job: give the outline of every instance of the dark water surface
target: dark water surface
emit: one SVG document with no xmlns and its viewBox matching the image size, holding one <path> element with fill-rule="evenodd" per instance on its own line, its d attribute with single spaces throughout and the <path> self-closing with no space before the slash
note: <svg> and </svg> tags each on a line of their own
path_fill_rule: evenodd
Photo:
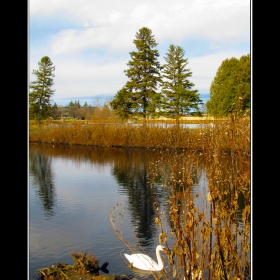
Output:
<svg viewBox="0 0 280 280">
<path fill-rule="evenodd" d="M 156 152 L 140 149 L 122 149 L 87 147 L 57 146 L 38 144 L 30 144 L 29 151 L 29 279 L 33 279 L 34 274 L 37 269 L 50 266 L 58 262 L 74 264 L 70 252 L 86 251 L 93 254 L 100 260 L 100 267 L 105 261 L 109 261 L 108 269 L 110 274 L 123 274 L 132 275 L 138 278 L 154 278 L 143 272 L 138 273 L 127 266 L 123 253 L 131 253 L 129 249 L 117 236 L 111 225 L 110 218 L 114 209 L 116 218 L 115 224 L 117 228 L 121 230 L 123 238 L 133 247 L 139 249 L 136 242 L 139 242 L 148 255 L 155 259 L 155 248 L 158 243 L 158 230 L 154 224 L 155 215 L 152 205 L 153 201 L 147 181 L 148 171 L 148 163 L 156 158 Z"/>
<path fill-rule="evenodd" d="M 156 161 L 159 155 L 159 151 L 148 149 L 101 148 L 95 147 L 69 146 L 57 146 L 41 144 L 30 144 L 29 151 L 29 280 L 33 279 L 34 274 L 38 268 L 48 267 L 58 262 L 74 264 L 70 252 L 84 251 L 91 253 L 99 259 L 100 267 L 105 261 L 109 261 L 108 269 L 110 274 L 120 275 L 124 274 L 133 276 L 139 279 L 155 279 L 150 273 L 129 268 L 122 253 L 132 253 L 129 249 L 118 237 L 110 222 L 110 218 L 114 219 L 114 224 L 120 232 L 125 241 L 135 249 L 141 251 L 140 247 L 151 257 L 156 260 L 155 248 L 158 244 L 159 229 L 155 225 L 154 221 L 156 217 L 153 207 L 153 195 L 148 183 L 149 171 L 149 164 Z M 199 183 L 194 188 L 193 192 L 203 192 L 207 183 L 205 173 L 201 169 Z M 162 206 L 167 199 L 166 194 L 158 191 L 157 196 Z M 166 223 L 167 232 L 170 228 Z M 167 264 L 166 258 L 163 263 Z"/>
</svg>

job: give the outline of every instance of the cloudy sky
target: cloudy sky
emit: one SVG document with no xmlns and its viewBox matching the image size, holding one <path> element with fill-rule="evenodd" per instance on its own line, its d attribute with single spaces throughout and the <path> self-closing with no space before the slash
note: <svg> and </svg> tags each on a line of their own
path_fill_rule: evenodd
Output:
<svg viewBox="0 0 280 280">
<path fill-rule="evenodd" d="M 127 63 L 131 58 L 129 52 L 137 50 L 133 41 L 137 32 L 143 27 L 151 29 L 158 46 L 156 47 L 160 55 L 159 62 L 164 65 L 165 59 L 170 43 L 182 47 L 189 62 L 187 66 L 192 72 L 191 82 L 195 84 L 193 88 L 199 91 L 201 99 L 205 102 L 209 99 L 209 92 L 211 84 L 222 61 L 228 58 L 234 57 L 238 58 L 251 52 L 251 0 L 140 0 L 29 0 L 29 81 L 37 80 L 31 71 L 39 69 L 38 63 L 43 56 L 49 56 L 55 67 L 54 89 L 55 93 L 51 99 L 59 105 L 66 105 L 71 101 L 80 101 L 81 106 L 86 102 L 90 105 L 102 104 L 113 99 L 114 95 L 123 87 L 128 79 L 124 72 L 128 68 Z"/>
</svg>

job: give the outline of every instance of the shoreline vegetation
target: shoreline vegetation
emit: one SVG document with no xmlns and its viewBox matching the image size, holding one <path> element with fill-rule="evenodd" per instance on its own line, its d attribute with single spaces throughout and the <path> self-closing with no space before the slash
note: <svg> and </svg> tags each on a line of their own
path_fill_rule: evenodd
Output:
<svg viewBox="0 0 280 280">
<path fill-rule="evenodd" d="M 160 158 L 149 166 L 149 184 L 154 193 L 154 210 L 156 214 L 155 224 L 160 228 L 159 243 L 168 249 L 168 267 L 166 271 L 166 279 L 204 279 L 247 280 L 251 279 L 251 222 L 251 136 L 250 117 L 243 118 L 232 116 L 227 118 L 201 120 L 199 128 L 181 128 L 177 126 L 164 127 L 155 125 L 151 126 L 149 119 L 145 126 L 140 122 L 136 122 L 137 126 L 122 121 L 106 122 L 101 120 L 89 121 L 77 121 L 73 120 L 57 121 L 47 120 L 38 127 L 35 121 L 30 121 L 29 130 L 29 143 L 46 143 L 56 145 L 90 145 L 104 147 L 128 147 L 157 148 L 162 150 Z M 199 180 L 200 176 L 198 167 L 203 163 L 207 178 L 206 193 L 193 193 L 193 187 Z M 110 220 L 118 238 L 125 243 L 118 228 L 123 210 L 118 207 L 114 208 Z M 166 213 L 162 210 L 156 195 L 161 192 L 165 192 L 169 198 L 166 203 L 169 209 Z M 171 232 L 166 232 L 165 221 L 169 221 Z M 173 246 L 169 245 L 168 235 L 171 234 Z M 180 124 L 191 123 L 186 120 L 180 120 Z M 198 119 L 189 121 L 198 123 Z M 169 124 L 176 124 L 171 122 L 165 121 Z"/>
<path fill-rule="evenodd" d="M 159 120 L 147 120 L 145 125 L 140 121 L 123 121 L 117 120 L 111 121 L 99 119 L 93 120 L 45 120 L 39 127 L 36 121 L 29 121 L 29 143 L 42 143 L 68 145 L 86 145 L 106 147 L 126 147 L 159 148 L 174 148 L 193 149 L 200 150 L 206 148 L 211 149 L 211 142 L 219 142 L 219 149 L 224 150 L 250 150 L 250 118 L 225 118 L 221 119 L 205 118 L 203 119 L 194 117 L 189 120 L 181 120 L 179 125 L 188 124 L 197 124 L 198 128 L 181 128 L 175 125 L 175 121 L 158 119 Z"/>
</svg>

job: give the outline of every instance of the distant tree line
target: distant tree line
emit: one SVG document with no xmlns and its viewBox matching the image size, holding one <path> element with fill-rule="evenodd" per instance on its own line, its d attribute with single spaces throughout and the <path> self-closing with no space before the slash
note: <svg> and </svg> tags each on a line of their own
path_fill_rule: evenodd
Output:
<svg viewBox="0 0 280 280">
<path fill-rule="evenodd" d="M 157 44 L 150 28 L 143 27 L 136 33 L 136 37 L 133 41 L 137 50 L 130 52 L 131 59 L 127 64 L 128 68 L 124 72 L 128 79 L 124 86 L 117 92 L 112 101 L 108 102 L 101 110 L 86 104 L 82 107 L 78 101 L 70 102 L 65 113 L 71 118 L 88 119 L 93 115 L 103 110 L 102 115 L 115 115 L 123 119 L 140 118 L 145 123 L 147 119 L 162 116 L 175 119 L 177 124 L 182 116 L 188 115 L 201 116 L 205 113 L 215 116 L 226 116 L 236 113 L 241 114 L 250 112 L 251 88 L 250 83 L 251 79 L 250 72 L 250 54 L 243 56 L 239 59 L 233 58 L 224 60 L 218 70 L 210 88 L 210 100 L 203 104 L 198 91 L 192 88 L 196 85 L 190 81 L 192 73 L 188 67 L 188 60 L 182 47 L 171 44 L 164 58 L 166 63 L 161 66 L 158 60 L 159 53 L 156 48 Z M 49 103 L 54 92 L 52 88 L 55 68 L 49 56 L 44 56 L 38 64 L 40 70 L 33 70 L 33 74 L 38 78 L 30 83 L 29 102 L 29 118 L 38 120 L 38 124 L 48 117 L 58 118 L 62 116 L 61 107 Z"/>
<path fill-rule="evenodd" d="M 74 102 L 73 101 L 69 102 L 69 104 L 65 106 L 58 106 L 55 102 L 53 106 L 51 106 L 49 111 L 52 118 L 56 119 L 68 117 L 75 119 L 88 119 L 89 116 L 93 114 L 94 108 L 86 103 L 82 106 L 80 104 L 79 100 Z"/>
<path fill-rule="evenodd" d="M 102 119 L 112 117 L 114 116 L 114 112 L 109 108 L 108 104 L 105 103 L 103 106 L 94 106 L 88 105 L 86 101 L 83 106 L 81 105 L 80 104 L 79 100 L 77 101 L 70 101 L 68 105 L 64 106 L 58 106 L 55 102 L 49 109 L 50 117 L 56 120 L 59 119 L 63 119 L 68 118 L 82 120 L 98 119 Z"/>
</svg>

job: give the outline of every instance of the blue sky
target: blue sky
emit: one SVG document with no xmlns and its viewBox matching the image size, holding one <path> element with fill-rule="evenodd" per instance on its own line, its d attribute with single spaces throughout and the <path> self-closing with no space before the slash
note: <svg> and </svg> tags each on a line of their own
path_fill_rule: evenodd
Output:
<svg viewBox="0 0 280 280">
<path fill-rule="evenodd" d="M 188 79 L 196 85 L 192 89 L 197 89 L 203 102 L 208 101 L 210 87 L 218 69 L 224 59 L 234 57 L 238 58 L 251 52 L 251 0 L 145 0 L 140 1 L 132 0 L 47 0 L 29 0 L 29 81 L 33 81 L 37 78 L 32 74 L 32 70 L 38 70 L 38 63 L 43 56 L 49 56 L 55 67 L 54 87 L 55 92 L 51 100 L 59 105 L 66 105 L 71 101 L 80 101 L 81 106 L 86 102 L 90 105 L 102 105 L 106 101 L 112 100 L 114 96 L 125 84 L 128 79 L 124 72 L 127 68 L 127 63 L 131 59 L 129 52 L 137 50 L 133 41 L 137 32 L 143 27 L 150 28 L 158 45 L 157 49 L 160 55 L 159 60 L 161 64 L 165 63 L 164 57 L 168 50 L 170 44 L 181 46 L 184 50 L 192 76 Z"/>
</svg>

